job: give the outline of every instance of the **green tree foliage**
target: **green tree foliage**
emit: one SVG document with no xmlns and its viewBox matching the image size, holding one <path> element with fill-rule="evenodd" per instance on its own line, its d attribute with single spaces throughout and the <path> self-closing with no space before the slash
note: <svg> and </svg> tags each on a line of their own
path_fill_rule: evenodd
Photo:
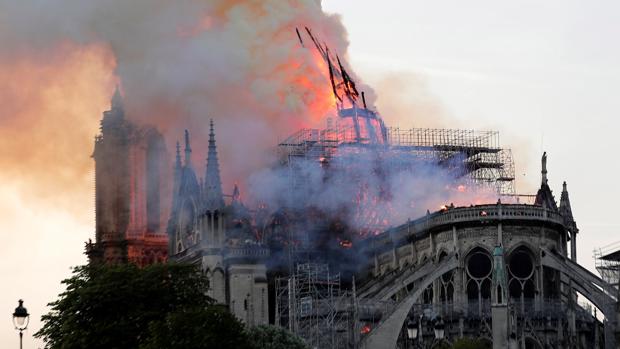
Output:
<svg viewBox="0 0 620 349">
<path fill-rule="evenodd" d="M 213 301 L 204 292 L 208 286 L 208 280 L 195 266 L 176 264 L 160 264 L 142 268 L 133 265 L 105 266 L 84 266 L 75 268 L 73 276 L 63 282 L 67 290 L 59 295 L 59 299 L 49 304 L 51 311 L 42 317 L 43 327 L 35 334 L 46 342 L 46 348 L 124 348 L 137 348 L 142 344 L 144 348 L 155 348 L 161 342 L 160 348 L 247 348 L 247 338 L 240 323 L 226 311 L 212 305 Z M 197 342 L 193 345 L 187 344 L 186 339 Z M 223 343 L 213 347 L 212 343 Z"/>
<path fill-rule="evenodd" d="M 212 306 L 204 310 L 194 310 L 186 312 L 169 313 L 164 321 L 152 322 L 149 328 L 149 334 L 146 341 L 140 345 L 139 349 L 187 349 L 218 348 L 253 349 L 244 331 L 243 325 L 222 306 Z"/>
<path fill-rule="evenodd" d="M 308 348 L 299 337 L 297 337 L 284 329 L 273 326 L 258 326 L 248 330 L 248 335 L 255 349 L 306 349 Z"/>
</svg>

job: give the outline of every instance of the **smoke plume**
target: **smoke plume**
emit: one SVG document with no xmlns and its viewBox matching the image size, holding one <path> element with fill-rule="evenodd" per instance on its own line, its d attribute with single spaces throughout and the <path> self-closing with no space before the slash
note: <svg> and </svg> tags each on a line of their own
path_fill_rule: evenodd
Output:
<svg viewBox="0 0 620 349">
<path fill-rule="evenodd" d="M 54 1 L 22 2 L 0 0 L 3 10 L 0 19 L 0 42 L 4 48 L 0 54 L 0 73 L 9 75 L 4 81 L 14 82 L 0 93 L 4 107 L 1 132 L 7 133 L 30 126 L 35 130 L 27 139 L 4 137 L 2 149 L 11 149 L 3 159 L 7 164 L 22 163 L 24 172 L 35 168 L 45 169 L 56 185 L 34 186 L 52 192 L 64 187 L 81 199 L 92 189 L 87 184 L 92 161 L 83 155 L 90 152 L 101 110 L 106 109 L 103 99 L 107 90 L 110 95 L 114 81 L 120 83 L 125 98 L 126 116 L 136 123 L 154 125 L 165 135 L 169 150 L 186 128 L 191 131 L 195 165 L 200 176 L 206 150 L 209 118 L 215 119 L 225 190 L 229 193 L 234 182 L 240 182 L 243 189 L 262 201 L 280 193 L 276 180 L 269 180 L 269 188 L 276 193 L 266 194 L 265 169 L 274 160 L 269 157 L 274 144 L 301 127 L 322 127 L 327 116 L 333 116 L 335 102 L 330 86 L 326 64 L 308 39 L 301 44 L 294 29 L 310 27 L 319 39 L 345 62 L 348 44 L 346 32 L 338 16 L 324 13 L 319 0 L 223 0 L 209 1 L 187 0 L 173 2 L 164 0 Z M 392 174 L 378 183 L 373 168 L 358 169 L 368 189 L 391 192 L 390 207 L 376 206 L 377 210 L 396 212 L 392 217 L 401 219 L 411 205 L 411 198 L 429 197 L 423 188 L 445 187 L 450 183 L 440 169 L 433 169 L 434 186 L 423 182 L 422 176 L 405 179 L 402 173 Z M 310 196 L 320 207 L 329 207 L 333 195 L 332 184 L 336 183 L 340 199 L 361 194 L 352 192 L 341 193 L 347 186 L 335 176 L 330 183 L 316 183 L 315 188 L 324 188 Z M 373 90 L 361 84 L 371 107 L 375 99 Z M 31 147 L 24 143 L 48 144 L 52 139 L 54 147 Z M 430 207 L 419 200 L 415 204 L 421 210 Z M 379 198 L 382 193 L 362 193 Z M 31 100 L 40 93 L 45 98 Z M 252 178 L 249 189 L 245 178 Z M 370 167 L 377 163 L 367 158 Z M 409 198 L 399 198 L 404 191 Z"/>
<path fill-rule="evenodd" d="M 334 107 L 325 65 L 313 49 L 303 47 L 297 39 L 295 28 L 310 27 L 336 53 L 346 56 L 347 46 L 346 33 L 338 16 L 325 14 L 317 0 L 182 1 L 146 0 L 130 1 L 58 1 L 25 2 L 3 1 L 2 8 L 0 38 L 4 48 L 2 58 L 4 64 L 18 61 L 25 57 L 40 57 L 41 64 L 48 64 L 43 57 L 57 52 L 58 48 L 69 43 L 79 51 L 96 46 L 99 54 L 112 56 L 117 63 L 114 72 L 118 77 L 124 94 L 128 117 L 139 123 L 155 125 L 166 136 L 170 147 L 186 127 L 191 132 L 197 165 L 204 162 L 209 118 L 215 118 L 227 189 L 236 180 L 243 178 L 265 163 L 265 150 L 300 126 L 317 126 Z M 92 87 L 109 86 L 108 81 L 98 81 L 93 76 Z M 101 114 L 91 115 L 93 123 Z"/>
</svg>

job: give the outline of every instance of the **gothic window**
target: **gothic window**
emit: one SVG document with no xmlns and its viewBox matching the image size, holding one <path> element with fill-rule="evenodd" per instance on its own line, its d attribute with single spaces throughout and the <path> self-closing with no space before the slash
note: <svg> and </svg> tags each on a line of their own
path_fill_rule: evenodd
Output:
<svg viewBox="0 0 620 349">
<path fill-rule="evenodd" d="M 179 226 L 180 236 L 188 247 L 193 241 L 194 239 L 195 228 L 194 226 L 195 220 L 195 211 L 193 203 L 191 200 L 186 200 L 183 205 L 180 213 L 179 222 Z"/>
<path fill-rule="evenodd" d="M 450 271 L 443 274 L 438 280 L 437 285 L 439 289 L 439 296 L 441 303 L 451 303 L 454 299 L 454 271 Z M 446 252 L 441 252 L 438 262 L 441 263 L 447 256 Z"/>
<path fill-rule="evenodd" d="M 532 305 L 533 303 L 536 292 L 536 287 L 535 283 L 536 271 L 533 255 L 530 250 L 525 247 L 521 246 L 511 253 L 508 259 L 508 271 L 509 277 L 508 286 L 509 296 L 513 302 L 515 302 L 521 305 L 521 310 L 524 311 L 527 305 Z"/>
<path fill-rule="evenodd" d="M 219 233 L 220 233 L 218 225 L 219 225 L 219 223 L 220 215 L 218 211 L 214 211 L 213 216 L 213 221 L 214 233 L 215 241 L 218 242 L 220 241 Z"/>
<path fill-rule="evenodd" d="M 497 287 L 496 293 L 497 291 L 497 303 L 501 304 L 502 302 L 503 304 L 502 293 L 502 288 L 499 284 Z"/>
<path fill-rule="evenodd" d="M 164 153 L 164 149 L 163 140 L 159 134 L 155 133 L 148 136 L 148 142 L 146 154 L 146 193 L 147 227 L 148 231 L 153 232 L 159 231 L 160 227 L 161 212 L 160 201 L 161 164 Z"/>
<path fill-rule="evenodd" d="M 468 254 L 465 260 L 465 273 L 467 278 L 466 287 L 469 307 L 470 307 L 472 311 L 477 311 L 480 315 L 483 308 L 486 308 L 485 304 L 490 303 L 491 293 L 491 286 L 492 260 L 490 254 L 485 250 L 481 248 L 476 248 Z"/>
<path fill-rule="evenodd" d="M 547 267 L 543 267 L 543 289 L 545 298 L 558 298 L 560 285 L 559 271 Z"/>
<path fill-rule="evenodd" d="M 423 304 L 432 304 L 433 300 L 433 287 L 431 283 L 424 291 L 423 294 Z"/>
</svg>

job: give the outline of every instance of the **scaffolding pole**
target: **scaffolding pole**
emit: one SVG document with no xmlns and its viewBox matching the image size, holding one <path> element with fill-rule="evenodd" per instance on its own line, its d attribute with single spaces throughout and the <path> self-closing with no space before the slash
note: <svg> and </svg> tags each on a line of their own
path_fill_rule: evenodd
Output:
<svg viewBox="0 0 620 349">
<path fill-rule="evenodd" d="M 350 297 L 341 290 L 340 274 L 330 274 L 327 264 L 311 263 L 297 264 L 295 273 L 288 276 L 276 279 L 276 324 L 287 329 L 301 338 L 310 348 L 348 348 L 351 344 L 351 337 L 352 319 L 350 305 Z"/>
</svg>

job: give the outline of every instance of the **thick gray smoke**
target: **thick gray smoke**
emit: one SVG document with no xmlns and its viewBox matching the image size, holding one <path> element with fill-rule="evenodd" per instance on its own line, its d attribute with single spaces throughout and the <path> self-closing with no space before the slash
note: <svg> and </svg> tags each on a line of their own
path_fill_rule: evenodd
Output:
<svg viewBox="0 0 620 349">
<path fill-rule="evenodd" d="M 42 61 L 61 45 L 100 45 L 109 50 L 116 61 L 116 73 L 121 83 L 129 119 L 157 126 L 165 136 L 170 148 L 186 128 L 191 131 L 196 167 L 204 164 L 209 118 L 215 119 L 226 190 L 230 192 L 233 182 L 241 180 L 265 164 L 269 147 L 301 126 L 317 126 L 334 106 L 325 66 L 312 49 L 303 48 L 296 37 L 295 28 L 310 27 L 332 50 L 344 57 L 347 51 L 346 33 L 337 15 L 324 14 L 319 0 L 186 0 L 177 1 L 157 0 L 115 0 L 93 1 L 62 0 L 28 1 L 0 0 L 0 42 L 3 47 L 0 60 L 9 60 L 20 55 L 39 56 Z M 372 102 L 372 92 L 366 87 L 368 98 Z"/>
<path fill-rule="evenodd" d="M 497 193 L 493 189 L 472 185 L 459 173 L 460 159 L 455 159 L 449 168 L 440 166 L 435 162 L 404 152 L 395 150 L 364 148 L 344 149 L 328 166 L 318 161 L 304 159 L 296 161 L 289 166 L 263 170 L 250 177 L 250 196 L 268 207 L 299 209 L 315 207 L 323 211 L 328 219 L 340 219 L 359 234 L 366 235 L 381 232 L 389 226 L 395 226 L 424 215 L 427 210 L 434 212 L 444 206 L 453 205 L 459 206 L 497 201 Z"/>
<path fill-rule="evenodd" d="M 96 48 L 96 52 L 109 53 L 116 63 L 116 73 L 123 91 L 128 117 L 138 123 L 155 125 L 165 135 L 170 150 L 184 129 L 190 129 L 195 166 L 201 176 L 206 150 L 209 118 L 214 118 L 225 190 L 230 193 L 234 182 L 239 182 L 252 199 L 268 203 L 273 207 L 294 205 L 300 198 L 291 197 L 278 171 L 264 170 L 272 163 L 273 145 L 299 128 L 323 126 L 325 118 L 334 112 L 334 101 L 325 64 L 308 39 L 303 46 L 298 40 L 295 28 L 311 27 L 317 37 L 345 62 L 348 44 L 345 30 L 338 16 L 324 13 L 319 0 L 132 0 L 79 1 L 74 0 L 18 1 L 0 0 L 0 43 L 3 49 L 0 55 L 0 63 L 6 65 L 23 57 L 44 62 L 60 48 L 78 50 Z M 327 179 L 316 163 L 299 164 L 310 185 L 302 197 L 310 204 L 334 211 L 348 208 L 347 217 L 354 226 L 398 223 L 455 198 L 453 177 L 432 165 L 420 164 L 414 172 L 387 171 L 372 153 L 341 157 L 336 166 L 342 166 Z M 357 84 L 366 93 L 368 104 L 373 106 L 374 96 L 370 88 Z M 108 82 L 92 80 L 93 87 Z M 469 196 L 466 203 L 475 201 Z"/>
</svg>

